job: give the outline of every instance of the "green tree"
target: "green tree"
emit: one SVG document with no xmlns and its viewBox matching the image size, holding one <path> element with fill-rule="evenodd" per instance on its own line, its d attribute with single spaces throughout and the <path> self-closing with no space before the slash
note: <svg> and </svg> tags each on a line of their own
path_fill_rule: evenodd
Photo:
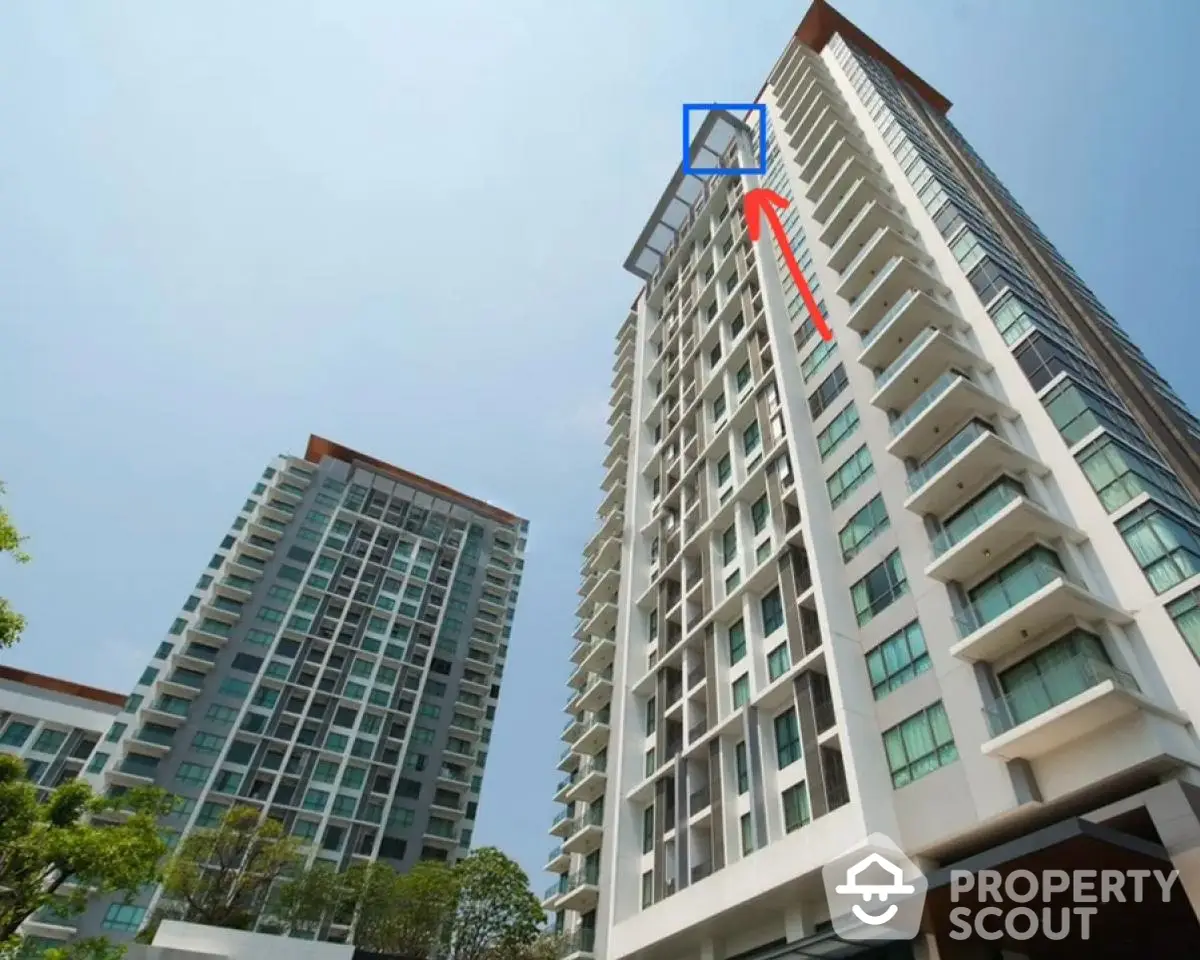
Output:
<svg viewBox="0 0 1200 960">
<path fill-rule="evenodd" d="M 167 850 L 158 833 L 157 818 L 167 810 L 168 801 L 161 791 L 150 789 L 133 790 L 118 798 L 96 797 L 86 783 L 74 780 L 57 787 L 44 802 L 39 800 L 35 786 L 27 779 L 23 763 L 15 757 L 0 754 L 0 956 L 18 951 L 21 941 L 18 929 L 26 919 L 43 908 L 68 918 L 83 911 L 91 894 L 123 893 L 132 896 L 157 877 L 158 863 Z M 99 940 L 93 955 L 102 948 Z"/>
<path fill-rule="evenodd" d="M 250 929 L 267 906 L 277 881 L 300 872 L 303 859 L 297 840 L 284 834 L 282 824 L 272 819 L 261 819 L 259 810 L 245 805 L 230 809 L 216 828 L 195 829 L 184 838 L 163 871 L 163 895 L 168 904 L 152 921 L 151 932 L 165 918 L 236 929 Z M 296 923 L 303 919 L 297 911 Z"/>
<path fill-rule="evenodd" d="M 30 557 L 21 548 L 25 538 L 21 536 L 4 508 L 0 505 L 0 554 L 8 552 L 17 563 L 27 563 Z M 8 648 L 16 644 L 26 624 L 25 618 L 12 609 L 7 600 L 0 596 L 0 649 Z M 0 496 L 4 495 L 4 486 L 0 482 Z"/>
<path fill-rule="evenodd" d="M 358 912 L 355 918 L 354 943 L 361 948 L 383 953 L 398 954 L 418 960 L 429 960 L 442 955 L 446 939 L 450 936 L 459 900 L 460 883 L 457 869 L 437 861 L 421 861 L 401 875 L 389 866 L 378 862 L 363 870 L 350 882 Z"/>
<path fill-rule="evenodd" d="M 518 864 L 494 847 L 484 847 L 473 851 L 453 867 L 458 887 L 458 900 L 448 941 L 447 960 L 522 960 L 538 941 L 545 915 L 537 896 L 530 890 L 528 877 Z"/>
</svg>

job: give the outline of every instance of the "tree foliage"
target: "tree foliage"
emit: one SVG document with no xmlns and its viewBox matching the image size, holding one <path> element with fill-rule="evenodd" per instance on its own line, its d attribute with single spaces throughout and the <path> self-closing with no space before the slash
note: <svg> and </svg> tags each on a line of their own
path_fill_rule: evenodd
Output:
<svg viewBox="0 0 1200 960">
<path fill-rule="evenodd" d="M 21 549 L 25 538 L 21 536 L 4 507 L 0 505 L 0 554 L 7 553 L 18 563 L 27 563 L 30 557 Z M 0 649 L 8 648 L 16 644 L 26 624 L 25 618 L 16 612 L 4 598 L 0 596 Z M 4 492 L 4 486 L 0 483 L 0 497 Z"/>
<path fill-rule="evenodd" d="M 455 869 L 439 861 L 421 861 L 401 875 L 384 863 L 375 863 L 354 891 L 355 917 L 354 944 L 364 949 L 414 958 L 431 958 L 441 956 L 450 933 L 459 897 L 460 883 Z"/>
<path fill-rule="evenodd" d="M 85 782 L 74 780 L 57 787 L 44 802 L 39 801 L 36 787 L 27 779 L 23 763 L 15 757 L 0 754 L 0 954 L 17 949 L 21 939 L 16 931 L 29 916 L 46 907 L 62 917 L 82 913 L 91 894 L 136 893 L 142 886 L 155 880 L 159 861 L 167 850 L 158 833 L 157 818 L 168 809 L 164 793 L 150 788 L 131 791 L 119 798 L 96 797 Z"/>
<path fill-rule="evenodd" d="M 493 846 L 475 850 L 454 867 L 459 889 L 459 896 L 449 939 L 448 960 L 521 960 L 526 949 L 537 940 L 545 912 L 529 887 L 528 878 L 521 867 Z"/>
</svg>

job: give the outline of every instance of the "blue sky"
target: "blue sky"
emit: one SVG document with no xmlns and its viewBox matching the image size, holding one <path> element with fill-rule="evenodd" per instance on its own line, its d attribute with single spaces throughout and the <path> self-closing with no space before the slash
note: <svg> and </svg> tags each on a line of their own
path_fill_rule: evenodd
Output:
<svg viewBox="0 0 1200 960">
<path fill-rule="evenodd" d="M 475 839 L 515 854 L 541 888 L 581 550 L 595 523 L 614 333 L 638 287 L 620 265 L 679 158 L 679 104 L 688 101 L 752 99 L 806 8 L 803 2 L 723 0 L 515 0 L 413 4 L 389 0 L 40 3 L 0 5 L 0 435 L 9 508 L 30 540 L 31 566 L 0 569 L 0 588 L 31 620 L 23 643 L 0 661 L 120 690 L 131 687 L 265 463 L 276 452 L 300 453 L 314 431 L 511 508 L 532 520 L 527 572 Z M 1135 24 L 1117 0 L 921 0 L 844 0 L 842 11 L 957 103 L 950 115 L 1184 397 L 1196 404 L 1194 283 L 1200 164 L 1191 44 L 1200 6 L 1171 0 L 1140 2 Z"/>
</svg>

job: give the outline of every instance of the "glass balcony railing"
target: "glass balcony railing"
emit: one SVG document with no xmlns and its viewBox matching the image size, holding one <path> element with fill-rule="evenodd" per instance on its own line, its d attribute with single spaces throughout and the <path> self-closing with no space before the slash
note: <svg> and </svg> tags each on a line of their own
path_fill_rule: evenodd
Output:
<svg viewBox="0 0 1200 960">
<path fill-rule="evenodd" d="M 595 930 L 591 928 L 580 928 L 564 938 L 561 956 L 565 957 L 577 953 L 590 953 L 594 952 L 595 936 Z"/>
<path fill-rule="evenodd" d="M 961 430 L 921 466 L 908 475 L 907 486 L 909 493 L 916 493 L 921 489 L 937 474 L 982 436 L 995 436 L 994 432 L 985 427 L 978 421 L 972 421 Z"/>
<path fill-rule="evenodd" d="M 955 516 L 951 524 L 933 539 L 932 544 L 934 557 L 939 557 L 950 549 L 970 536 L 986 523 L 1012 503 L 1025 496 L 1024 491 L 1013 483 L 1003 482 L 993 487 L 966 509 Z"/>
<path fill-rule="evenodd" d="M 598 885 L 599 879 L 599 867 L 591 868 L 586 868 L 571 875 L 568 884 L 568 890 L 573 890 L 586 885 Z"/>
<path fill-rule="evenodd" d="M 588 758 L 581 766 L 578 772 L 578 777 L 582 778 L 592 773 L 606 773 L 606 757 L 602 755 L 597 756 Z"/>
<path fill-rule="evenodd" d="M 863 340 L 862 347 L 864 351 L 877 340 L 880 335 L 884 333 L 891 322 L 917 295 L 919 291 L 911 288 L 889 309 Z"/>
<path fill-rule="evenodd" d="M 562 879 L 548 886 L 544 895 L 543 900 L 548 900 L 554 897 L 559 896 L 567 892 L 569 888 L 568 878 L 564 875 Z"/>
<path fill-rule="evenodd" d="M 833 245 L 833 250 L 841 243 L 844 238 L 849 236 L 865 218 L 870 211 L 871 204 L 867 203 L 854 217 L 844 229 Z M 839 203 L 834 213 L 841 209 L 849 195 L 848 193 Z M 863 179 L 861 178 L 855 182 L 855 186 Z"/>
<path fill-rule="evenodd" d="M 956 371 L 951 370 L 942 375 L 913 402 L 906 411 L 894 420 L 890 426 L 890 433 L 893 438 L 899 435 L 943 394 L 958 381 L 967 379 Z"/>
<path fill-rule="evenodd" d="M 903 352 L 875 377 L 876 390 L 881 389 L 891 382 L 908 361 L 920 351 L 939 332 L 937 328 L 929 327 L 916 337 Z"/>
<path fill-rule="evenodd" d="M 1031 563 L 1008 577 L 1002 586 L 988 592 L 985 597 L 977 597 L 963 613 L 954 618 L 959 638 L 965 638 L 1018 605 L 1041 589 L 1060 579 L 1066 579 L 1066 573 L 1060 568 L 1048 563 L 1038 561 Z"/>
<path fill-rule="evenodd" d="M 552 822 L 552 826 L 556 826 L 566 820 L 571 818 L 573 815 L 572 810 L 568 807 L 558 812 L 554 817 Z"/>
<path fill-rule="evenodd" d="M 548 863 L 554 860 L 562 854 L 562 845 L 558 844 L 551 848 L 547 856 L 546 861 Z"/>
<path fill-rule="evenodd" d="M 1120 689 L 1136 692 L 1139 688 L 1132 676 L 1092 654 L 1074 653 L 1064 657 L 1059 663 L 1044 669 L 1037 675 L 1019 684 L 994 703 L 983 709 L 991 736 L 998 736 L 1106 681 L 1111 681 Z"/>
</svg>

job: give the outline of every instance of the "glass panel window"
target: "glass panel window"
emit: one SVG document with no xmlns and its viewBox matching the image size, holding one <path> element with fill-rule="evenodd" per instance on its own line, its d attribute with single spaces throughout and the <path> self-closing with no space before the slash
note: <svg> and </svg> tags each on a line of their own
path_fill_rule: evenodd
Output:
<svg viewBox="0 0 1200 960">
<path fill-rule="evenodd" d="M 724 454 L 718 461 L 716 465 L 717 482 L 719 487 L 724 485 L 731 479 L 731 459 L 729 454 Z"/>
<path fill-rule="evenodd" d="M 958 756 L 947 715 L 942 702 L 938 701 L 883 733 L 884 745 L 894 788 L 902 787 L 956 760 Z"/>
<path fill-rule="evenodd" d="M 750 812 L 741 816 L 739 823 L 741 846 L 741 852 L 744 857 L 754 851 L 754 837 L 752 820 Z"/>
<path fill-rule="evenodd" d="M 767 662 L 770 681 L 775 681 L 791 667 L 790 653 L 787 641 L 786 640 L 768 653 Z"/>
<path fill-rule="evenodd" d="M 848 385 L 848 379 L 843 365 L 839 363 L 837 367 L 824 379 L 809 399 L 810 414 L 814 420 L 821 416 Z"/>
<path fill-rule="evenodd" d="M 746 741 L 739 741 L 735 747 L 735 769 L 737 784 L 737 791 L 739 795 L 747 794 L 749 786 L 748 759 Z"/>
<path fill-rule="evenodd" d="M 805 783 L 801 782 L 783 791 L 781 798 L 783 807 L 785 830 L 790 833 L 808 824 L 811 820 L 811 815 L 808 795 Z"/>
<path fill-rule="evenodd" d="M 817 436 L 819 452 L 823 460 L 836 450 L 841 443 L 856 432 L 860 423 L 859 416 L 856 407 L 852 401 L 843 408 Z"/>
<path fill-rule="evenodd" d="M 848 497 L 874 474 L 874 465 L 867 446 L 863 445 L 840 465 L 835 473 L 827 479 L 827 487 L 832 507 L 836 507 Z"/>
<path fill-rule="evenodd" d="M 838 534 L 844 562 L 848 562 L 881 533 L 889 528 L 890 522 L 881 495 L 877 494 L 861 509 L 854 514 Z"/>
<path fill-rule="evenodd" d="M 759 447 L 761 439 L 761 434 L 759 425 L 757 421 L 753 421 L 743 432 L 742 438 L 744 454 L 748 457 Z"/>
<path fill-rule="evenodd" d="M 1186 518 L 1200 520 L 1200 512 L 1182 487 L 1166 468 L 1152 461 L 1110 435 L 1105 435 L 1090 444 L 1077 455 L 1077 460 L 1107 511 L 1114 512 L 1142 493 L 1147 493 L 1153 498 L 1169 506 Z"/>
<path fill-rule="evenodd" d="M 836 342 L 832 339 L 827 341 L 821 340 L 818 344 L 801 362 L 801 370 L 803 378 L 806 382 L 823 368 L 828 360 L 836 353 Z"/>
<path fill-rule="evenodd" d="M 770 515 L 769 510 L 768 497 L 764 494 L 751 506 L 751 514 L 753 525 L 754 534 L 760 534 L 765 528 Z"/>
<path fill-rule="evenodd" d="M 860 626 L 870 621 L 879 613 L 908 592 L 908 583 L 898 549 L 892 552 L 885 560 L 870 571 L 851 587 L 851 595 L 858 622 Z"/>
<path fill-rule="evenodd" d="M 1117 525 L 1128 547 L 1156 593 L 1162 593 L 1200 572 L 1200 536 L 1197 531 L 1153 502 L 1147 502 L 1119 521 Z"/>
<path fill-rule="evenodd" d="M 731 686 L 732 691 L 733 709 L 738 709 L 747 703 L 749 699 L 749 676 L 744 674 L 734 681 Z"/>
<path fill-rule="evenodd" d="M 723 563 L 727 564 L 735 561 L 737 550 L 737 538 L 736 525 L 731 525 L 724 532 L 722 536 L 722 557 Z"/>
<path fill-rule="evenodd" d="M 779 588 L 775 587 L 761 599 L 760 605 L 765 635 L 769 636 L 785 623 L 781 596 Z"/>
<path fill-rule="evenodd" d="M 729 627 L 728 639 L 730 662 L 731 666 L 742 660 L 746 654 L 746 639 L 744 621 L 740 619 Z"/>
<path fill-rule="evenodd" d="M 801 756 L 801 744 L 797 716 L 794 708 L 790 708 L 786 711 L 775 717 L 773 721 L 776 746 L 778 767 L 782 769 L 799 760 Z"/>
<path fill-rule="evenodd" d="M 875 699 L 879 700 L 894 690 L 930 669 L 931 664 L 920 623 L 915 620 L 886 639 L 877 647 L 866 655 L 867 665 Z"/>
</svg>

